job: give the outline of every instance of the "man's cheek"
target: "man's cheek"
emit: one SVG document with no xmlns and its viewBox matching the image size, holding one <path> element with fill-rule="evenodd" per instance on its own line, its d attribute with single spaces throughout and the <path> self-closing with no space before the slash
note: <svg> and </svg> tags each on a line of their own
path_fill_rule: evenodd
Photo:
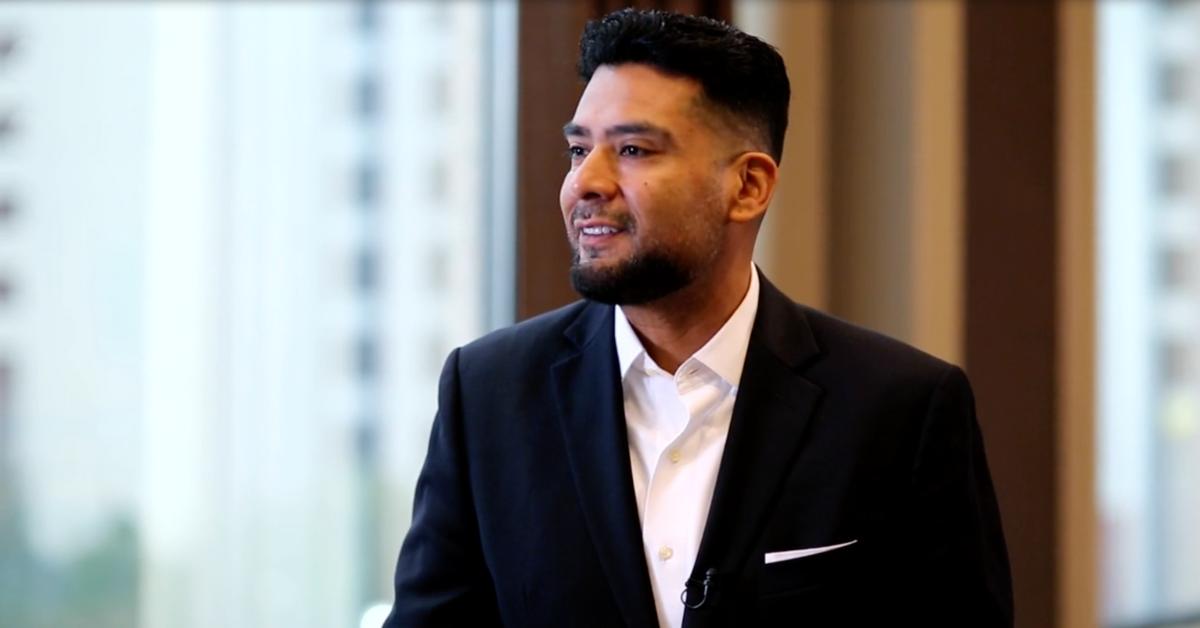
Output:
<svg viewBox="0 0 1200 628">
<path fill-rule="evenodd" d="M 560 210 L 563 216 L 564 223 L 569 225 L 570 219 L 570 209 L 574 204 L 575 199 L 572 193 L 573 177 L 570 172 L 565 176 L 560 188 L 559 199 Z"/>
</svg>

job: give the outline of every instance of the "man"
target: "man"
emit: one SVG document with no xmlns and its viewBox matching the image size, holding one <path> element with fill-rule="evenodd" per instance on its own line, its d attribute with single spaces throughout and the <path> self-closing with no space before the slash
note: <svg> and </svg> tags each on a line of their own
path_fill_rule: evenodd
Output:
<svg viewBox="0 0 1200 628">
<path fill-rule="evenodd" d="M 793 303 L 756 272 L 751 261 L 754 242 L 777 181 L 790 90 L 782 60 L 770 46 L 719 22 L 659 12 L 623 10 L 588 25 L 581 41 L 580 75 L 588 84 L 565 131 L 571 161 L 559 198 L 574 259 L 570 278 L 585 300 L 493 334 L 452 352 L 444 368 L 428 456 L 417 486 L 412 527 L 400 553 L 395 579 L 396 601 L 386 626 L 966 626 L 1009 626 L 1013 619 L 1006 549 L 968 384 L 961 370 L 899 343 Z"/>
</svg>

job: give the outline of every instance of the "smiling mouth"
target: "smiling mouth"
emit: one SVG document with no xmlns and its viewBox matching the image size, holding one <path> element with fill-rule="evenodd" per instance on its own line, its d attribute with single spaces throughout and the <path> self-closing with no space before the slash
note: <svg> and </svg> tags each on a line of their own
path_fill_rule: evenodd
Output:
<svg viewBox="0 0 1200 628">
<path fill-rule="evenodd" d="M 614 248 L 620 243 L 627 230 L 619 226 L 607 225 L 587 225 L 578 228 L 576 240 L 577 254 L 580 261 L 587 262 L 609 256 Z"/>
<path fill-rule="evenodd" d="M 586 236 L 590 236 L 594 237 L 611 235 L 619 233 L 623 230 L 616 227 L 608 226 L 588 226 L 580 228 L 580 234 Z"/>
</svg>

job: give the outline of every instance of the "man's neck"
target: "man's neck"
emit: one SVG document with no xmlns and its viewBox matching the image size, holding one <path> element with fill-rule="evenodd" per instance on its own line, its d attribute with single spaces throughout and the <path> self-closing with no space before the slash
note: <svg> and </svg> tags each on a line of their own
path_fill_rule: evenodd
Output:
<svg viewBox="0 0 1200 628">
<path fill-rule="evenodd" d="M 744 271 L 748 264 L 736 272 L 728 272 L 709 281 L 698 281 L 666 297 L 647 304 L 622 306 L 622 310 L 641 341 L 646 352 L 659 367 L 672 374 L 678 367 L 709 341 L 729 319 L 744 299 L 750 285 L 750 274 Z"/>
</svg>

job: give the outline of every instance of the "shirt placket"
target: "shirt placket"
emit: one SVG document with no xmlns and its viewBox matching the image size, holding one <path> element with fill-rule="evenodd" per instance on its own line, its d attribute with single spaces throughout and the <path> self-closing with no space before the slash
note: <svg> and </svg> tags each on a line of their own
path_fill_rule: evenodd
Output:
<svg viewBox="0 0 1200 628">
<path fill-rule="evenodd" d="M 681 431 L 660 449 L 650 474 L 645 498 L 644 527 L 644 541 L 649 559 L 657 563 L 654 570 L 656 585 L 668 603 L 673 603 L 676 590 L 681 591 L 692 567 L 698 539 L 698 522 L 706 504 L 696 503 L 694 492 L 687 484 L 688 466 L 695 458 L 691 455 L 707 417 L 720 401 L 711 385 L 706 385 L 704 372 L 695 364 L 684 363 L 675 376 L 676 392 L 680 410 L 686 418 Z"/>
</svg>

